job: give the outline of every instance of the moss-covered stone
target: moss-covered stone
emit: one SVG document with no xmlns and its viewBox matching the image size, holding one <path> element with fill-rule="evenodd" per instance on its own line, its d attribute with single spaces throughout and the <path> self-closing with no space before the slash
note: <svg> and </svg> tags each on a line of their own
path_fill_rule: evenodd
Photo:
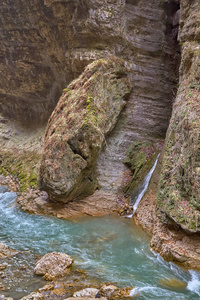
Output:
<svg viewBox="0 0 200 300">
<path fill-rule="evenodd" d="M 35 189 L 37 188 L 38 172 L 38 166 L 40 159 L 40 155 L 34 152 L 24 151 L 25 152 L 20 152 L 16 150 L 14 153 L 14 151 L 10 152 L 6 151 L 0 151 L 0 173 L 5 176 L 9 175 L 10 176 L 18 183 L 19 187 L 19 192 L 23 192 L 29 189 L 30 188 Z"/>
<path fill-rule="evenodd" d="M 125 101 L 131 90 L 131 82 L 128 75 L 129 71 L 124 60 L 116 57 L 111 57 L 108 59 L 100 59 L 88 65 L 82 75 L 71 83 L 63 92 L 58 104 L 49 120 L 46 131 L 45 138 L 44 152 L 40 169 L 40 179 L 39 184 L 41 189 L 46 190 L 49 194 L 51 199 L 67 202 L 78 197 L 84 197 L 93 193 L 98 186 L 93 172 L 95 163 L 98 155 L 104 144 L 106 135 L 112 131 L 125 104 Z"/>
<path fill-rule="evenodd" d="M 182 51 L 181 78 L 181 82 L 175 104 L 174 105 L 173 112 L 169 127 L 165 145 L 165 152 L 157 202 L 158 214 L 162 221 L 168 223 L 171 218 L 183 228 L 193 232 L 200 231 L 200 202 L 199 198 L 200 192 L 200 109 L 200 45 L 196 42 L 187 42 L 182 45 Z"/>
<path fill-rule="evenodd" d="M 155 143 L 148 141 L 134 141 L 128 148 L 126 153 L 126 157 L 123 161 L 124 164 L 128 166 L 131 170 L 133 175 L 132 176 L 131 180 L 123 188 L 124 193 L 127 195 L 131 192 L 138 187 L 139 183 L 141 182 L 152 166 L 158 154 L 158 148 Z"/>
</svg>

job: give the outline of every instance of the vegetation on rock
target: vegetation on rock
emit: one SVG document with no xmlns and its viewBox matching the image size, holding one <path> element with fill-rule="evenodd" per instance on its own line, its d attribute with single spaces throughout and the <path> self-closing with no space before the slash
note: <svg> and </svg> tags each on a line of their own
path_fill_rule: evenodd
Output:
<svg viewBox="0 0 200 300">
<path fill-rule="evenodd" d="M 11 176 L 14 181 L 19 185 L 19 192 L 24 192 L 30 188 L 34 188 L 33 189 L 37 188 L 38 169 L 38 165 L 40 160 L 40 154 L 35 153 L 37 152 L 32 152 L 28 151 L 20 152 L 18 150 L 14 151 L 0 151 L 0 173 L 5 176 Z"/>
<path fill-rule="evenodd" d="M 44 152 L 41 164 L 39 185 L 41 189 L 46 190 L 49 194 L 51 199 L 66 202 L 78 197 L 83 197 L 92 194 L 98 187 L 93 171 L 96 160 L 100 151 L 105 143 L 105 137 L 112 131 L 125 104 L 127 97 L 131 91 L 131 82 L 129 76 L 129 70 L 125 61 L 116 57 L 111 57 L 106 60 L 102 59 L 95 61 L 87 66 L 85 70 L 79 78 L 75 80 L 66 88 L 49 120 L 46 131 L 45 137 Z"/>
<path fill-rule="evenodd" d="M 141 182 L 152 166 L 157 156 L 159 151 L 158 146 L 159 145 L 149 141 L 135 141 L 130 144 L 130 145 L 127 150 L 126 154 L 126 158 L 123 160 L 124 164 L 130 168 L 132 172 L 131 178 L 128 183 L 124 186 L 123 190 L 126 195 L 128 194 L 138 187 L 139 183 Z"/>
<path fill-rule="evenodd" d="M 158 214 L 162 221 L 168 223 L 170 219 L 174 221 L 184 229 L 194 232 L 200 231 L 200 204 L 199 200 L 200 188 L 200 136 L 199 132 L 200 124 L 200 62 L 200 44 L 196 41 L 185 41 L 182 46 L 182 61 L 180 69 L 181 73 L 181 81 L 176 100 L 174 105 L 173 112 L 166 140 L 162 173 L 159 188 L 157 207 L 158 209 Z"/>
</svg>

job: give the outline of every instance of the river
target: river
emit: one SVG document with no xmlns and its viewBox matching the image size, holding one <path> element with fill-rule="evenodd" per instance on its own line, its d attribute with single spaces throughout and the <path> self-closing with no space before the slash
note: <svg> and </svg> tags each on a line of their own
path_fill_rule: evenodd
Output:
<svg viewBox="0 0 200 300">
<path fill-rule="evenodd" d="M 9 246 L 22 252 L 13 258 L 9 260 L 8 272 L 11 276 L 6 279 L 6 291 L 0 291 L 0 295 L 10 296 L 16 300 L 23 296 L 28 294 L 45 283 L 36 276 L 33 276 L 32 271 L 36 259 L 35 255 L 42 255 L 51 251 L 65 252 L 73 257 L 75 266 L 86 270 L 88 274 L 97 278 L 101 282 L 115 282 L 118 287 L 134 286 L 132 293 L 133 295 L 139 291 L 141 295 L 136 299 L 146 299 L 150 300 L 161 299 L 193 299 L 195 300 L 200 298 L 200 273 L 193 271 L 186 271 L 172 263 L 164 261 L 159 255 L 151 251 L 149 245 L 150 237 L 134 224 L 132 219 L 110 216 L 81 218 L 74 221 L 63 220 L 52 217 L 34 215 L 30 215 L 24 212 L 19 208 L 15 206 L 16 193 L 11 192 L 5 187 L 0 187 L 0 241 L 9 245 Z M 171 278 L 183 281 L 187 284 L 185 288 L 166 287 L 164 281 Z M 13 263 L 20 270 L 19 273 L 12 271 Z M 23 270 L 23 265 L 29 265 L 28 271 Z M 20 276 L 21 272 L 26 272 L 25 279 Z M 4 263 L 1 258 L 0 263 Z"/>
</svg>

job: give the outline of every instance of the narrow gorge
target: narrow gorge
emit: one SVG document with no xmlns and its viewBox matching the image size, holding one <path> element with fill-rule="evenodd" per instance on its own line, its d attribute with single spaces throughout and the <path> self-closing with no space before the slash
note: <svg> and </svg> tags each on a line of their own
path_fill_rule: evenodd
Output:
<svg viewBox="0 0 200 300">
<path fill-rule="evenodd" d="M 199 123 L 200 67 L 199 63 L 200 51 L 200 17 L 199 0 L 154 0 L 150 1 L 138 0 L 48 0 L 27 2 L 23 0 L 2 0 L 1 6 L 0 69 L 2 75 L 0 91 L 0 174 L 0 185 L 8 185 L 17 195 L 16 204 L 27 213 L 39 215 L 47 215 L 67 220 L 76 220 L 80 217 L 109 215 L 112 220 L 117 214 L 119 219 L 132 213 L 134 200 L 139 191 L 140 185 L 159 155 L 158 162 L 147 190 L 134 212 L 133 221 L 151 236 L 150 247 L 165 259 L 188 269 L 200 270 L 199 245 L 200 209 L 199 200 Z"/>
</svg>

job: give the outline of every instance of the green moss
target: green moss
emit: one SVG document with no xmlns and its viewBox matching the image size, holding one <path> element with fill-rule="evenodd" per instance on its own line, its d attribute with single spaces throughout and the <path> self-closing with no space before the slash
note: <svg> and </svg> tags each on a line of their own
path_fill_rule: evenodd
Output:
<svg viewBox="0 0 200 300">
<path fill-rule="evenodd" d="M 123 190 L 126 195 L 130 194 L 133 190 L 137 188 L 140 183 L 148 172 L 152 166 L 158 154 L 158 150 L 154 147 L 153 143 L 146 141 L 148 142 L 138 141 L 134 141 L 129 147 L 127 150 L 125 159 L 123 161 L 124 164 L 131 169 L 132 173 L 132 179 L 123 188 Z"/>
<path fill-rule="evenodd" d="M 17 150 L 14 154 L 14 152 L 6 152 L 1 151 L 0 154 L 0 173 L 5 176 L 9 175 L 10 176 L 16 181 L 20 184 L 19 185 L 20 192 L 24 192 L 25 191 L 29 188 L 37 188 L 38 168 L 38 164 L 40 160 L 40 155 L 37 154 L 32 152 L 27 152 L 19 153 Z"/>
</svg>

